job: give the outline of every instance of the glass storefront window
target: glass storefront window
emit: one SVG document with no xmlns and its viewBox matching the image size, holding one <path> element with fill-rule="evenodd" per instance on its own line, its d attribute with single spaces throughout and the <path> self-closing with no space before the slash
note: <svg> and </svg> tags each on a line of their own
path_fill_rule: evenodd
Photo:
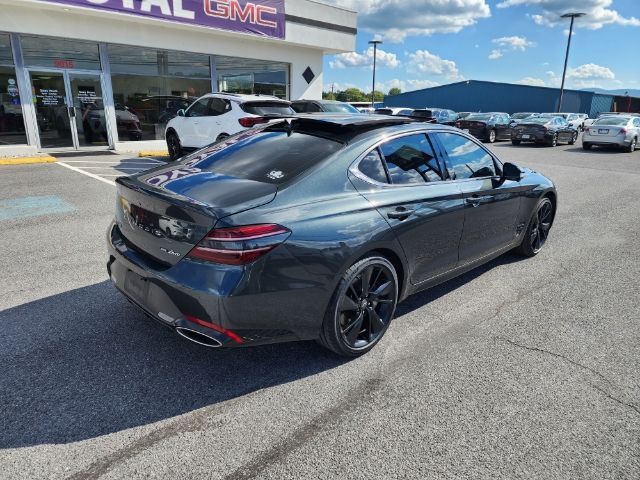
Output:
<svg viewBox="0 0 640 480">
<path fill-rule="evenodd" d="M 70 39 L 47 37 L 25 35 L 21 35 L 21 42 L 24 61 L 26 66 L 63 68 L 68 69 L 76 69 L 101 70 L 99 54 L 98 44 L 93 42 L 89 42 Z"/>
<path fill-rule="evenodd" d="M 216 62 L 219 90 L 230 93 L 257 94 L 270 95 L 286 99 L 289 74 L 289 65 L 285 63 L 247 59 L 234 57 L 216 56 Z"/>
<path fill-rule="evenodd" d="M 26 144 L 27 140 L 21 102 L 11 50 L 10 38 L 8 34 L 0 34 L 0 146 L 7 145 Z"/>
<path fill-rule="evenodd" d="M 208 55 L 115 45 L 108 45 L 111 72 L 112 87 L 118 125 L 121 117 L 134 115 L 139 122 L 142 133 L 139 138 L 131 138 L 119 131 L 119 141 L 136 140 L 150 140 L 163 139 L 166 123 L 177 114 L 178 110 L 186 108 L 198 97 L 211 91 L 210 68 Z"/>
</svg>

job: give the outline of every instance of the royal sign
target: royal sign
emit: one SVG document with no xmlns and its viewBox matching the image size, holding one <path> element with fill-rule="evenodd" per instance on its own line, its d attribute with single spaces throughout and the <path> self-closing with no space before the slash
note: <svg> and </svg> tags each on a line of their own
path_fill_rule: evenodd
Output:
<svg viewBox="0 0 640 480">
<path fill-rule="evenodd" d="M 154 18 L 187 24 L 196 25 L 281 39 L 285 39 L 285 11 L 284 0 L 127 0 L 41 0 L 47 3 L 51 3 L 82 7 L 90 9 L 123 13 L 131 15 Z"/>
</svg>

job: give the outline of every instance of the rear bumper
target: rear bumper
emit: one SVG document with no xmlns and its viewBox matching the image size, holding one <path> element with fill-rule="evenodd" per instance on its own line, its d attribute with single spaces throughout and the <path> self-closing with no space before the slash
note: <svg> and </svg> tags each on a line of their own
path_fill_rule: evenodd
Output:
<svg viewBox="0 0 640 480">
<path fill-rule="evenodd" d="M 113 284 L 126 298 L 155 320 L 172 329 L 180 327 L 203 332 L 219 341 L 222 347 L 235 347 L 313 338 L 317 336 L 324 315 L 312 315 L 315 325 L 303 322 L 300 312 L 304 304 L 311 296 L 318 297 L 318 289 L 308 288 L 301 291 L 268 291 L 269 287 L 257 290 L 252 282 L 264 266 L 241 267 L 212 264 L 184 259 L 169 268 L 156 265 L 139 253 L 127 247 L 115 223 L 108 228 L 107 237 L 109 256 L 106 269 Z M 217 328 L 211 328 L 195 322 L 194 318 L 213 325 Z"/>
<path fill-rule="evenodd" d="M 585 135 L 583 134 L 582 142 L 597 146 L 605 146 L 622 148 L 627 147 L 631 144 L 633 138 L 620 138 L 618 139 L 610 137 L 606 138 L 602 138 L 601 136 Z"/>
<path fill-rule="evenodd" d="M 553 133 L 547 133 L 539 131 L 527 131 L 523 132 L 512 132 L 511 139 L 523 142 L 542 142 L 551 141 L 553 137 Z M 525 138 L 526 135 L 529 138 Z"/>
</svg>

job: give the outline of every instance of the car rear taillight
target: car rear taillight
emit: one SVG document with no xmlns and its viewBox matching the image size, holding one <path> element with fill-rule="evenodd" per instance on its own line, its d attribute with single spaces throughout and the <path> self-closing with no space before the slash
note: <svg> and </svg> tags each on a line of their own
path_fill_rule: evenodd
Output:
<svg viewBox="0 0 640 480">
<path fill-rule="evenodd" d="M 250 128 L 258 124 L 264 123 L 268 123 L 268 119 L 263 117 L 244 117 L 237 120 L 239 121 L 240 125 L 246 128 Z"/>
<path fill-rule="evenodd" d="M 256 224 L 225 228 L 214 228 L 188 253 L 186 257 L 215 263 L 229 265 L 244 265 L 255 261 L 269 252 L 285 241 L 292 232 L 286 228 L 275 224 Z"/>
<path fill-rule="evenodd" d="M 461 122 L 457 121 L 455 123 L 456 128 L 460 128 L 461 126 Z"/>
<path fill-rule="evenodd" d="M 626 129 L 622 128 L 621 130 L 620 128 L 619 135 L 626 135 L 627 132 Z"/>
</svg>

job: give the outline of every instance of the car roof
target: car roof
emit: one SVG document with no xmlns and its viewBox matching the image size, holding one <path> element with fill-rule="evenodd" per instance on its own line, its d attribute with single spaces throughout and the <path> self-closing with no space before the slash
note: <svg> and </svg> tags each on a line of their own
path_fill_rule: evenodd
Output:
<svg viewBox="0 0 640 480">
<path fill-rule="evenodd" d="M 273 96 L 268 95 L 250 94 L 240 94 L 221 92 L 214 92 L 206 94 L 201 97 L 222 98 L 240 103 L 250 102 L 255 101 L 275 101 L 290 104 L 290 102 L 286 100 Z"/>
</svg>

